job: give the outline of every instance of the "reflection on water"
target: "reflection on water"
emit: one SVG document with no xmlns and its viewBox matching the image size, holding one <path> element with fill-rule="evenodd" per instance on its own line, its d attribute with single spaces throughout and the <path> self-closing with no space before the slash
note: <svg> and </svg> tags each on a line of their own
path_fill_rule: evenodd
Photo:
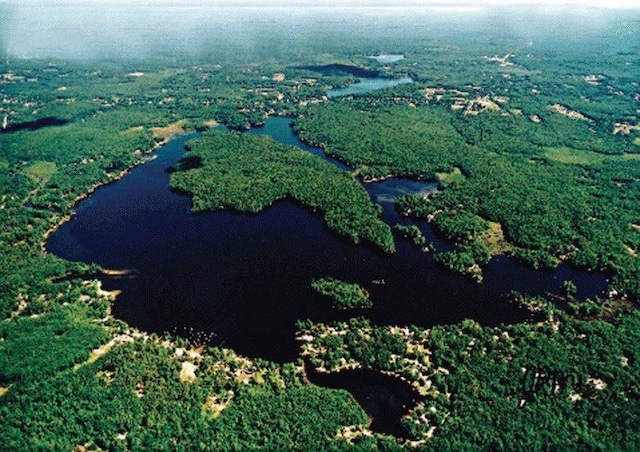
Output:
<svg viewBox="0 0 640 452">
<path fill-rule="evenodd" d="M 351 95 L 358 95 L 381 89 L 389 88 L 403 84 L 413 83 L 412 79 L 408 77 L 396 79 L 388 78 L 360 78 L 358 83 L 355 83 L 342 88 L 336 88 L 328 90 L 327 95 L 330 98 Z"/>
</svg>

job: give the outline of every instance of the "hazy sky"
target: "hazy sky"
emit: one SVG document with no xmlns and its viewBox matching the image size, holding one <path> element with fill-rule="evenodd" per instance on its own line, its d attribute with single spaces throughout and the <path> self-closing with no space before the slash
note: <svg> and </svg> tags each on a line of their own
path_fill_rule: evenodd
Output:
<svg viewBox="0 0 640 452">
<path fill-rule="evenodd" d="M 447 0 L 0 0 L 0 53 L 23 57 L 78 57 L 121 56 L 141 57 L 163 53 L 193 53 L 228 48 L 244 50 L 264 47 L 265 40 L 282 46 L 303 44 L 339 41 L 353 46 L 355 52 L 361 50 L 363 36 L 400 39 L 460 37 L 464 33 L 472 37 L 488 33 L 500 33 L 528 42 L 552 36 L 566 40 L 578 39 L 586 35 L 615 35 L 631 45 L 637 45 L 640 28 L 637 15 L 640 10 L 640 0 L 567 0 L 563 1 Z M 611 22 L 624 22 L 618 30 Z M 617 10 L 607 12 L 599 7 Z M 516 6 L 507 10 L 501 9 L 506 6 Z"/>
<path fill-rule="evenodd" d="M 50 0 L 0 0 L 0 3 L 15 4 L 44 3 L 48 5 L 71 3 L 81 3 L 89 5 L 93 3 L 164 3 L 213 5 L 217 6 L 224 5 L 241 5 L 264 6 L 274 5 L 283 6 L 393 6 L 399 7 L 404 6 L 436 6 L 440 5 L 455 6 L 479 6 L 483 5 L 506 6 L 519 4 L 553 6 L 569 5 L 579 7 L 624 8 L 640 9 L 640 1 L 636 0 L 542 0 L 535 1 L 529 0 L 477 0 L 473 1 L 467 0 L 186 0 L 182 1 L 170 0 Z"/>
</svg>

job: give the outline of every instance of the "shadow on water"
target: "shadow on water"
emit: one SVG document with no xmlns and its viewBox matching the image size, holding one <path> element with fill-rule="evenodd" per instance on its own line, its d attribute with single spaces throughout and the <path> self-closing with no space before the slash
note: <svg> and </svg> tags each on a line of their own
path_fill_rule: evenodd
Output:
<svg viewBox="0 0 640 452">
<path fill-rule="evenodd" d="M 202 161 L 201 157 L 195 156 L 189 156 L 187 155 L 174 165 L 166 170 L 168 173 L 172 173 L 176 171 L 183 171 L 192 169 L 196 169 L 202 167 Z"/>
</svg>

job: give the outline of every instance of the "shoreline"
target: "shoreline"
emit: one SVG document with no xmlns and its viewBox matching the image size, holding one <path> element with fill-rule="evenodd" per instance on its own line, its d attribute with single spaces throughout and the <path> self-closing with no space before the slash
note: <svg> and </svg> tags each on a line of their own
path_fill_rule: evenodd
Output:
<svg viewBox="0 0 640 452">
<path fill-rule="evenodd" d="M 156 141 L 145 151 L 143 151 L 138 161 L 125 168 L 113 178 L 107 181 L 91 185 L 88 190 L 74 198 L 67 206 L 72 212 L 62 216 L 57 220 L 51 226 L 45 233 L 40 244 L 41 251 L 44 257 L 48 254 L 46 246 L 49 237 L 68 221 L 72 219 L 75 214 L 74 208 L 83 200 L 88 198 L 98 189 L 120 180 L 126 176 L 134 169 L 139 166 L 154 160 L 158 155 L 151 155 L 177 137 L 191 133 L 194 129 L 181 129 L 181 130 L 169 133 L 159 137 L 160 141 Z M 98 277 L 93 280 L 83 280 L 87 283 L 95 282 L 98 297 L 107 297 L 111 302 L 106 313 L 106 318 L 113 319 L 112 310 L 113 304 L 124 291 L 118 289 L 109 291 L 102 289 L 102 282 Z M 131 277 L 137 274 L 137 269 L 108 269 L 100 268 L 102 276 L 120 278 Z M 147 334 L 135 328 L 133 329 L 143 335 Z"/>
<path fill-rule="evenodd" d="M 360 168 L 354 168 L 346 161 L 337 156 L 326 153 L 327 143 L 316 143 L 306 138 L 294 129 L 293 132 L 300 141 L 309 146 L 321 149 L 326 158 L 336 160 L 350 169 L 353 176 L 361 180 L 362 184 L 366 184 L 378 182 L 381 182 L 392 179 L 399 179 L 403 178 L 423 182 L 431 182 L 430 180 L 422 179 L 419 177 L 403 176 L 399 176 L 396 174 L 391 173 L 384 176 L 372 177 L 360 177 Z"/>
<path fill-rule="evenodd" d="M 308 379 L 307 370 L 307 360 L 312 372 L 327 375 L 359 370 L 377 373 L 385 376 L 394 378 L 399 380 L 406 384 L 413 390 L 417 398 L 422 399 L 430 395 L 429 393 L 423 394 L 424 389 L 416 382 L 399 373 L 394 372 L 381 369 L 377 369 L 371 366 L 366 366 L 358 362 L 350 363 L 348 362 L 340 365 L 333 369 L 328 369 L 323 366 L 318 367 L 314 362 L 314 358 L 308 354 L 300 353 L 300 356 L 305 364 L 304 368 L 305 372 L 305 379 L 310 382 Z"/>
<path fill-rule="evenodd" d="M 136 275 L 137 273 L 136 269 L 103 269 L 102 274 L 106 276 L 115 277 L 122 277 Z"/>
<path fill-rule="evenodd" d="M 49 237 L 68 221 L 72 219 L 75 214 L 74 208 L 83 200 L 88 198 L 98 189 L 102 187 L 118 181 L 126 176 L 134 169 L 139 166 L 154 160 L 158 156 L 150 155 L 176 137 L 181 135 L 188 134 L 190 130 L 184 130 L 181 132 L 172 134 L 155 143 L 148 149 L 144 152 L 142 157 L 136 162 L 122 170 L 118 175 L 107 181 L 98 183 L 91 185 L 87 191 L 79 195 L 67 204 L 67 208 L 71 209 L 71 213 L 61 216 L 59 220 L 54 222 L 48 230 L 44 233 L 40 248 L 43 255 L 47 255 L 46 244 Z"/>
</svg>

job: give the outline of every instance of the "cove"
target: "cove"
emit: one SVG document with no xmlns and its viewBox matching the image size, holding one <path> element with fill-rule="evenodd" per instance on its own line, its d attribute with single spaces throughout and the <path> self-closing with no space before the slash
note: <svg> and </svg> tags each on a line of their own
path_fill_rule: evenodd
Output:
<svg viewBox="0 0 640 452">
<path fill-rule="evenodd" d="M 413 408 L 422 397 L 412 388 L 410 384 L 397 378 L 367 369 L 352 369 L 331 373 L 324 373 L 316 371 L 311 364 L 305 364 L 307 378 L 310 382 L 319 386 L 334 389 L 348 390 L 371 419 L 370 428 L 375 432 L 392 435 L 398 438 L 406 437 L 406 432 L 400 420 Z"/>
<path fill-rule="evenodd" d="M 572 279 L 578 287 L 577 297 L 594 296 L 607 288 L 603 275 L 585 273 L 563 265 L 554 272 L 533 271 L 505 258 L 494 258 L 485 272 L 485 283 L 479 287 L 468 278 L 448 272 L 433 262 L 432 258 L 397 236 L 397 253 L 388 256 L 369 246 L 356 246 L 326 229 L 321 217 L 284 200 L 256 215 L 219 211 L 195 215 L 190 212 L 191 199 L 168 190 L 169 175 L 166 170 L 182 157 L 185 144 L 193 135 L 179 136 L 157 151 L 157 158 L 132 170 L 129 175 L 114 183 L 100 188 L 76 206 L 74 217 L 51 235 L 46 245 L 49 252 L 69 260 L 97 263 L 107 268 L 135 268 L 138 277 L 128 279 L 104 278 L 105 288 L 124 290 L 112 308 L 115 316 L 140 329 L 161 334 L 168 331 L 194 338 L 214 338 L 213 342 L 234 349 L 241 354 L 282 362 L 296 359 L 295 321 L 306 318 L 322 322 L 345 319 L 355 315 L 365 316 L 377 324 L 414 324 L 425 327 L 472 318 L 486 325 L 524 321 L 527 313 L 503 302 L 505 295 L 514 290 L 535 294 L 560 293 L 564 279 Z M 328 276 L 360 284 L 370 292 L 375 305 L 371 309 L 346 312 L 332 310 L 327 301 L 310 288 L 311 279 Z M 391 224 L 409 221 L 395 213 L 391 200 L 400 193 L 429 187 L 414 181 L 392 180 L 365 185 L 371 196 L 383 205 L 384 219 Z M 279 141 L 302 145 L 292 131 L 287 118 L 269 118 L 263 128 L 254 129 L 249 133 L 264 133 Z M 448 245 L 427 224 L 418 222 L 425 236 L 443 250 Z"/>
</svg>

